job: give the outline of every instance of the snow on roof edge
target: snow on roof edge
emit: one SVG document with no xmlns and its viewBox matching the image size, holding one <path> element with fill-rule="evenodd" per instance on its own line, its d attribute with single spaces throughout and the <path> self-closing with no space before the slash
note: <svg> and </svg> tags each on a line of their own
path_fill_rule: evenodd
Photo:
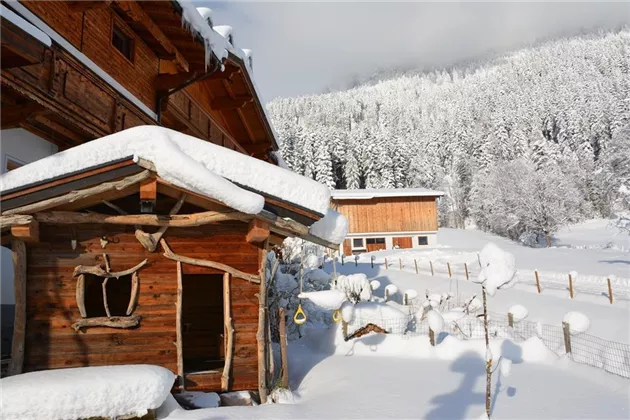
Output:
<svg viewBox="0 0 630 420">
<path fill-rule="evenodd" d="M 337 245 L 341 244 L 345 238 L 348 232 L 348 220 L 344 215 L 332 209 L 328 209 L 326 215 L 321 219 L 313 224 L 309 229 L 310 234 L 316 237 Z"/>
<path fill-rule="evenodd" d="M 52 47 L 52 42 L 51 38 L 42 31 L 3 5 L 0 5 L 0 15 L 27 33 L 32 36 L 40 42 L 48 47 Z"/>
<path fill-rule="evenodd" d="M 431 190 L 423 188 L 402 188 L 400 189 L 371 189 L 335 190 L 331 191 L 332 199 L 349 199 L 347 200 L 371 199 L 377 197 L 416 197 L 420 196 L 435 197 L 439 197 L 444 195 L 442 191 Z"/>
</svg>

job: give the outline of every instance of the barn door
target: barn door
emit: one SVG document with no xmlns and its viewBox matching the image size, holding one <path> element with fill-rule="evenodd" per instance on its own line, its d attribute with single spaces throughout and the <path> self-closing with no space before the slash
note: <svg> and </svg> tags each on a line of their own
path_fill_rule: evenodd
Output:
<svg viewBox="0 0 630 420">
<path fill-rule="evenodd" d="M 366 246 L 367 252 L 371 252 L 380 250 L 384 250 L 386 249 L 386 245 L 385 238 L 367 238 L 366 241 Z"/>
<path fill-rule="evenodd" d="M 394 237 L 393 240 L 393 246 L 396 247 L 396 246 L 401 249 L 412 248 L 412 237 Z"/>
</svg>

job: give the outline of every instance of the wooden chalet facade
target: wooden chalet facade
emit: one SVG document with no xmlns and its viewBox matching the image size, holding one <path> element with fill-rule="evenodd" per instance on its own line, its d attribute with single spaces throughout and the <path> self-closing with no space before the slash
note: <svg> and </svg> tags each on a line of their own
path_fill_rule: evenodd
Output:
<svg viewBox="0 0 630 420">
<path fill-rule="evenodd" d="M 438 218 L 437 209 L 437 199 L 444 193 L 420 188 L 409 188 L 405 189 L 384 189 L 338 190 L 332 191 L 332 208 L 348 218 L 348 233 L 343 245 L 343 251 L 345 255 L 397 248 L 419 248 L 437 243 Z"/>
<path fill-rule="evenodd" d="M 129 158 L 2 192 L 2 243 L 13 250 L 16 305 L 16 313 L 10 374 L 39 370 L 87 366 L 149 363 L 163 366 L 179 374 L 179 389 L 220 391 L 258 389 L 264 393 L 270 345 L 266 312 L 265 268 L 267 251 L 288 236 L 297 236 L 333 248 L 337 246 L 309 233 L 309 226 L 324 216 L 265 193 L 265 208 L 256 215 L 239 212 L 212 198 L 178 187 L 159 176 L 151 162 Z"/>
</svg>

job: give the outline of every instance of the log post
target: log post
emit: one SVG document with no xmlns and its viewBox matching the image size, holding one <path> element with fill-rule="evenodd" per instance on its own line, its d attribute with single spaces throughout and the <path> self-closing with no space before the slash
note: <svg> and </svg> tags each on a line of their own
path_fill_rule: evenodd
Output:
<svg viewBox="0 0 630 420">
<path fill-rule="evenodd" d="M 348 323 L 342 319 L 342 330 L 343 336 L 345 341 L 347 341 L 348 337 Z"/>
<path fill-rule="evenodd" d="M 611 305 L 613 302 L 613 294 L 612 289 L 611 282 L 610 278 L 607 278 L 607 283 L 608 287 L 609 299 Z"/>
<path fill-rule="evenodd" d="M 402 260 L 403 259 L 399 258 L 399 270 L 402 270 Z"/>
<path fill-rule="evenodd" d="M 447 265 L 449 277 L 450 279 L 452 276 L 452 274 L 450 262 L 447 262 Z"/>
<path fill-rule="evenodd" d="M 435 335 L 434 331 L 430 328 L 429 329 L 429 337 L 431 346 L 435 346 L 436 342 L 435 341 Z"/>
<path fill-rule="evenodd" d="M 111 318 L 111 314 L 108 303 L 107 290 L 107 285 L 109 278 L 105 278 L 102 283 L 102 288 L 103 302 L 105 311 L 107 318 Z"/>
<path fill-rule="evenodd" d="M 230 287 L 231 285 L 229 273 L 223 273 L 223 295 L 224 317 L 225 345 L 225 361 L 223 373 L 221 379 L 221 389 L 224 393 L 229 390 L 229 383 L 233 354 L 233 342 L 234 330 L 231 315 L 231 295 Z"/>
<path fill-rule="evenodd" d="M 573 283 L 573 281 L 571 273 L 569 273 L 568 277 L 569 281 L 569 285 L 570 297 L 572 299 L 574 298 Z"/>
<path fill-rule="evenodd" d="M 341 254 L 341 259 L 342 267 L 345 263 L 345 262 L 344 258 L 345 254 Z"/>
<path fill-rule="evenodd" d="M 180 386 L 180 389 L 184 390 L 185 388 L 184 366 L 183 361 L 183 350 L 182 327 L 182 314 L 183 292 L 182 283 L 183 285 L 182 263 L 178 261 L 177 264 L 177 289 L 176 312 L 176 341 L 177 363 L 177 368 Z"/>
<path fill-rule="evenodd" d="M 480 258 L 480 254 L 478 252 L 477 254 L 479 267 L 481 268 L 482 266 Z"/>
<path fill-rule="evenodd" d="M 259 309 L 258 330 L 256 335 L 258 350 L 257 348 L 258 368 L 258 385 L 260 400 L 263 405 L 267 402 L 266 366 L 267 362 L 266 351 L 266 342 L 265 338 L 266 326 L 266 298 L 267 294 L 266 289 L 266 268 L 267 256 L 266 254 L 269 240 L 266 239 L 262 248 L 262 259 L 260 271 L 260 284 L 258 296 L 259 302 Z"/>
<path fill-rule="evenodd" d="M 538 294 L 542 293 L 541 292 L 541 289 L 540 284 L 538 271 L 536 269 L 535 271 L 535 277 L 536 283 Z"/>
<path fill-rule="evenodd" d="M 14 324 L 11 359 L 8 370 L 8 376 L 15 375 L 22 373 L 23 368 L 26 314 L 26 273 L 27 269 L 26 260 L 26 246 L 24 241 L 19 239 L 13 239 L 12 243 L 14 274 L 14 289 L 15 297 Z"/>
<path fill-rule="evenodd" d="M 386 257 L 385 259 L 385 265 L 386 271 L 388 268 L 388 262 Z"/>
<path fill-rule="evenodd" d="M 464 263 L 465 269 L 466 280 L 469 280 L 469 273 L 467 263 Z"/>
<path fill-rule="evenodd" d="M 514 322 L 513 313 L 509 312 L 508 315 L 508 326 L 510 327 L 514 327 Z"/>
<path fill-rule="evenodd" d="M 375 257 L 373 256 L 371 256 L 371 267 L 373 270 L 374 266 L 374 261 Z"/>
<path fill-rule="evenodd" d="M 431 275 L 434 276 L 434 269 L 432 261 L 429 261 L 430 265 Z"/>
<path fill-rule="evenodd" d="M 288 361 L 287 344 L 286 323 L 286 319 L 285 308 L 281 307 L 279 310 L 279 315 L 280 351 L 282 371 L 281 382 L 281 386 L 285 388 L 289 388 Z"/>
<path fill-rule="evenodd" d="M 415 269 L 416 274 L 418 274 L 418 266 L 417 261 L 418 260 L 414 259 Z"/>
<path fill-rule="evenodd" d="M 571 345 L 571 341 L 570 326 L 568 322 L 563 322 L 563 330 L 565 349 L 566 353 L 568 354 L 572 353 Z"/>
</svg>

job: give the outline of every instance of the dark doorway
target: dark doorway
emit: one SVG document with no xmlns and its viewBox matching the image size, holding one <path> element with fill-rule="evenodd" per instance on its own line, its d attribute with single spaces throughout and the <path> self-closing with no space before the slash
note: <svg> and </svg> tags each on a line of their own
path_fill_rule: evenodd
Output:
<svg viewBox="0 0 630 420">
<path fill-rule="evenodd" d="M 224 365 L 224 349 L 223 334 L 224 330 L 223 285 L 222 276 L 217 274 L 195 274 L 193 275 L 183 275 L 182 282 L 183 289 L 182 304 L 182 332 L 184 368 L 186 373 L 208 371 L 222 369 Z"/>
</svg>

